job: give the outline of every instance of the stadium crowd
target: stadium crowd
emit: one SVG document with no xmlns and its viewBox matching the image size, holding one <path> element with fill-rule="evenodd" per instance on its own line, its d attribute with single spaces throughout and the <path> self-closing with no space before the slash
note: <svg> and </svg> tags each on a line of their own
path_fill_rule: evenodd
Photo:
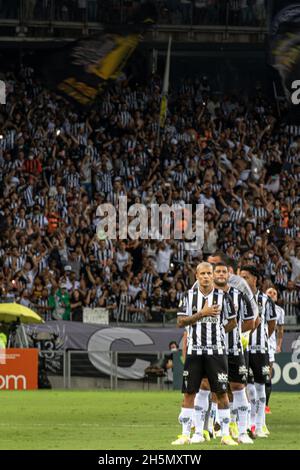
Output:
<svg viewBox="0 0 300 470">
<path fill-rule="evenodd" d="M 40 1 L 34 0 L 12 0 L 8 2 L 0 0 L 0 18 L 16 18 L 21 15 L 23 21 L 38 20 L 45 20 L 85 22 L 101 22 L 107 24 L 126 24 L 131 22 L 133 18 L 139 18 L 141 10 L 148 9 L 151 16 L 156 18 L 159 24 L 182 24 L 205 25 L 222 25 L 227 24 L 237 26 L 263 26 L 266 22 L 266 0 L 225 0 L 221 2 L 216 0 L 157 0 L 153 1 L 145 0 L 47 0 Z"/>
<path fill-rule="evenodd" d="M 64 99 L 45 88 L 30 67 L 22 67 L 19 72 L 6 74 L 7 104 L 2 106 L 0 116 L 0 267 L 0 302 L 18 301 L 39 311 L 46 320 L 55 319 L 82 321 L 83 306 L 109 308 L 111 321 L 132 322 L 175 320 L 178 303 L 195 280 L 194 273 L 197 262 L 220 249 L 239 264 L 255 264 L 262 274 L 266 286 L 273 284 L 279 291 L 279 303 L 284 307 L 287 317 L 297 317 L 299 309 L 300 263 L 300 139 L 291 126 L 287 129 L 278 126 L 275 103 L 269 102 L 259 85 L 250 97 L 236 93 L 216 94 L 206 77 L 183 80 L 179 87 L 171 89 L 166 124 L 157 141 L 162 79 L 154 75 L 144 86 L 123 80 L 115 82 L 89 112 L 73 109 Z M 117 203 L 119 195 L 127 195 L 129 205 L 135 202 L 166 204 L 201 203 L 205 205 L 205 241 L 202 251 L 187 251 L 184 240 L 107 240 L 96 235 L 97 207 L 104 202 Z"/>
</svg>

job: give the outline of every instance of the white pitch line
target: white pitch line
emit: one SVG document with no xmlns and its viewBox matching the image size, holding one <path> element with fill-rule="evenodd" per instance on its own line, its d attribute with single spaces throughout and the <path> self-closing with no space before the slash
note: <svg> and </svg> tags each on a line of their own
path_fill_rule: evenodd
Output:
<svg viewBox="0 0 300 470">
<path fill-rule="evenodd" d="M 26 423 L 5 423 L 1 422 L 0 427 L 17 427 L 21 426 L 25 428 L 28 427 L 54 427 L 58 426 L 63 427 L 73 427 L 77 426 L 90 427 L 94 427 L 111 428 L 115 429 L 117 425 L 105 425 L 97 423 L 91 424 L 93 423 L 76 423 L 72 424 L 68 423 L 34 423 L 30 424 Z M 150 427 L 157 427 L 157 424 L 137 424 L 129 423 L 122 425 L 118 424 L 117 427 L 122 427 L 126 428 L 130 426 L 131 427 L 138 427 L 136 428 L 143 427 L 141 428 Z M 163 424 L 159 426 L 168 426 L 167 424 Z"/>
</svg>

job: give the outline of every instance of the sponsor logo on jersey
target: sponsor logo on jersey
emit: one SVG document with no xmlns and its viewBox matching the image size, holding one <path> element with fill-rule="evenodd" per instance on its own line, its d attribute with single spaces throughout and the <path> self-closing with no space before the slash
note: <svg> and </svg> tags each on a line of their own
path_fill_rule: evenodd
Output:
<svg viewBox="0 0 300 470">
<path fill-rule="evenodd" d="M 218 373 L 218 382 L 220 383 L 224 383 L 224 384 L 228 382 L 228 375 L 224 373 Z"/>
<path fill-rule="evenodd" d="M 269 365 L 265 365 L 267 366 L 263 366 L 262 369 L 262 375 L 269 376 L 270 374 L 270 369 Z"/>
<path fill-rule="evenodd" d="M 245 375 L 243 374 L 247 375 L 247 367 L 243 365 L 244 366 L 239 366 L 239 375 Z"/>
</svg>

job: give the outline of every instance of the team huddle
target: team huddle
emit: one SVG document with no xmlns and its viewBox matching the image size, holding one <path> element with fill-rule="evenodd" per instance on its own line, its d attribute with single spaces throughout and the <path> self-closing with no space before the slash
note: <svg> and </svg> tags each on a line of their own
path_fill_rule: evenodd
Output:
<svg viewBox="0 0 300 470">
<path fill-rule="evenodd" d="M 283 329 L 284 317 L 284 310 L 276 304 L 277 292 L 272 286 L 264 293 L 258 289 L 259 274 L 253 266 L 242 266 L 238 275 L 234 273 L 234 264 L 212 256 L 197 266 L 196 281 L 181 303 L 178 315 L 178 325 L 185 328 L 183 347 L 183 353 L 185 360 L 182 385 L 183 401 L 179 421 L 182 426 L 182 434 L 172 443 L 173 445 L 196 444 L 221 436 L 221 443 L 226 445 L 253 444 L 254 438 L 268 438 L 269 432 L 265 421 L 266 397 L 270 395 L 272 367 L 277 346 L 275 332 L 276 324 Z"/>
</svg>

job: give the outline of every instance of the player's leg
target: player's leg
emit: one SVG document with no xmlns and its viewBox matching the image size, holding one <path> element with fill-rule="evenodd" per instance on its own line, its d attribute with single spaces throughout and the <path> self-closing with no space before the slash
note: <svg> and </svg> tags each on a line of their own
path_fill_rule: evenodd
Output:
<svg viewBox="0 0 300 470">
<path fill-rule="evenodd" d="M 249 406 L 248 425 L 249 433 L 251 438 L 255 438 L 256 415 L 256 389 L 254 383 L 254 377 L 253 368 L 251 368 L 255 366 L 255 358 L 256 354 L 248 353 L 248 376 L 247 391 L 247 395 L 249 403 L 248 408 Z"/>
<path fill-rule="evenodd" d="M 203 435 L 206 414 L 209 408 L 209 401 L 210 389 L 208 381 L 205 377 L 201 382 L 200 388 L 195 398 L 194 407 L 194 413 L 195 433 L 191 439 L 191 443 L 197 443 L 204 442 L 205 439 Z"/>
<path fill-rule="evenodd" d="M 218 433 L 220 429 L 219 421 L 218 406 L 218 401 L 217 396 L 216 394 L 212 392 L 211 395 L 211 405 L 208 420 L 208 430 L 210 437 L 214 437 L 213 438 L 217 437 Z"/>
<path fill-rule="evenodd" d="M 232 408 L 233 412 L 233 416 L 237 416 L 237 422 L 234 427 L 230 422 L 230 429 L 232 437 L 238 438 L 239 442 L 246 444 L 252 444 L 253 442 L 251 438 L 247 434 L 248 399 L 246 393 L 247 369 L 243 353 L 238 356 L 228 356 L 229 376 L 229 382 L 233 397 L 233 404 Z"/>
<path fill-rule="evenodd" d="M 274 355 L 270 354 L 270 364 L 269 362 L 270 370 L 270 374 L 265 385 L 266 397 L 266 402 L 264 420 L 262 429 L 265 434 L 269 435 L 270 433 L 266 424 L 266 414 L 271 414 L 271 411 L 269 406 L 269 402 L 272 389 L 272 374 L 274 359 L 275 361 Z"/>
<path fill-rule="evenodd" d="M 194 401 L 196 393 L 199 389 L 202 377 L 202 367 L 201 360 L 200 356 L 192 356 L 187 356 L 184 367 L 183 376 L 182 392 L 184 395 L 183 401 L 183 405 L 181 410 L 181 414 L 182 433 L 176 440 L 172 442 L 172 445 L 181 445 L 190 443 L 190 438 L 191 428 L 194 410 Z"/>
<path fill-rule="evenodd" d="M 274 354 L 272 350 L 270 353 L 270 375 L 269 379 L 266 383 L 265 387 L 266 391 L 266 413 L 269 414 L 270 414 L 270 408 L 269 406 L 270 398 L 272 390 L 272 379 L 271 381 L 272 374 L 273 364 L 275 360 Z"/>
<path fill-rule="evenodd" d="M 221 430 L 221 443 L 227 445 L 237 445 L 230 435 L 229 431 L 230 415 L 229 401 L 227 393 L 228 383 L 228 367 L 227 356 L 225 355 L 218 355 L 206 356 L 205 368 L 210 386 L 212 392 L 216 393 L 218 400 L 218 408 Z"/>
<path fill-rule="evenodd" d="M 252 367 L 254 378 L 254 382 L 256 394 L 256 428 L 255 433 L 257 437 L 265 438 L 269 436 L 263 432 L 263 428 L 265 420 L 265 409 L 266 401 L 265 382 L 269 379 L 270 375 L 269 361 L 269 357 L 268 353 L 256 353 L 251 356 L 255 356 L 255 360 L 252 363 Z"/>
</svg>

